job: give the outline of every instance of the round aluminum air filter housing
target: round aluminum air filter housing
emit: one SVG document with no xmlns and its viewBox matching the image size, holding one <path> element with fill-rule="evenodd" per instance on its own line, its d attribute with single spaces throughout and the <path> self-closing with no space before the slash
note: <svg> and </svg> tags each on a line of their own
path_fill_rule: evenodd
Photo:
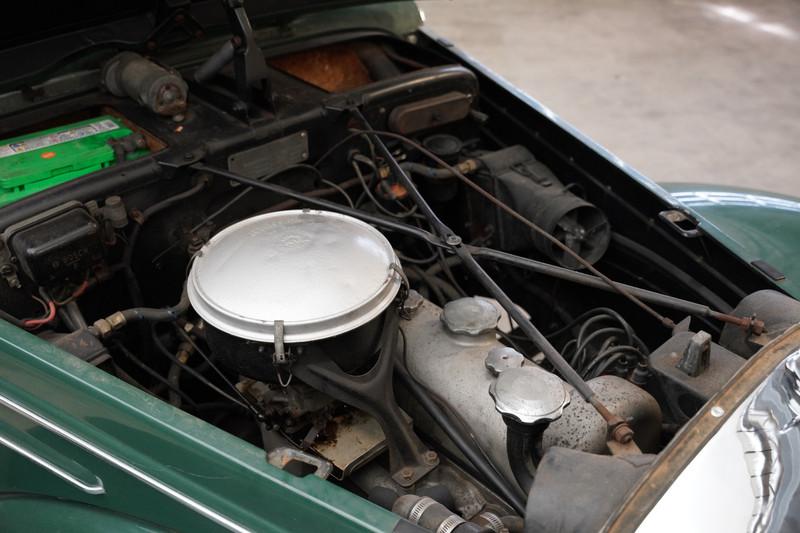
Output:
<svg viewBox="0 0 800 533">
<path fill-rule="evenodd" d="M 354 218 L 326 211 L 289 210 L 252 217 L 231 225 L 213 237 L 199 252 L 192 265 L 188 280 L 188 296 L 195 311 L 214 328 L 238 338 L 265 343 L 275 342 L 275 321 L 284 322 L 284 343 L 303 343 L 330 338 L 356 329 L 381 314 L 395 298 L 401 283 L 396 255 L 388 240 L 376 229 Z"/>
</svg>

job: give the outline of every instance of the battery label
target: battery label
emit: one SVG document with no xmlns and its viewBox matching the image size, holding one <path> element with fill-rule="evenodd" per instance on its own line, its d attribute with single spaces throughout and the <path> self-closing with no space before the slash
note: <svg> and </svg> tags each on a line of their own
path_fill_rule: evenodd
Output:
<svg viewBox="0 0 800 533">
<path fill-rule="evenodd" d="M 120 126 L 110 119 L 105 119 L 75 128 L 23 140 L 16 142 L 0 145 L 0 158 L 4 158 L 22 153 L 56 145 L 88 137 L 109 131 L 119 129 Z"/>
</svg>

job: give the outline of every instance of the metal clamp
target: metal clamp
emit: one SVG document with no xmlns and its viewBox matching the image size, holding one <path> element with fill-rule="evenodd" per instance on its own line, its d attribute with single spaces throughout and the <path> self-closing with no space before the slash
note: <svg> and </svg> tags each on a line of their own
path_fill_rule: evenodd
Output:
<svg viewBox="0 0 800 533">
<path fill-rule="evenodd" d="M 290 462 L 300 462 L 315 467 L 314 475 L 322 479 L 327 479 L 332 471 L 333 465 L 328 461 L 298 449 L 287 447 L 281 447 L 273 450 L 268 453 L 267 459 L 270 464 L 283 470 Z"/>
<path fill-rule="evenodd" d="M 290 369 L 288 379 L 284 380 L 282 376 L 282 371 L 289 368 L 291 361 L 289 355 L 285 350 L 284 337 L 284 320 L 276 320 L 274 324 L 274 343 L 273 364 L 279 384 L 284 388 L 288 387 L 293 377 Z"/>
<path fill-rule="evenodd" d="M 408 514 L 408 520 L 414 524 L 418 524 L 422 516 L 427 509 L 432 505 L 436 504 L 436 501 L 429 497 L 423 497 L 415 503 L 411 509 Z"/>
<path fill-rule="evenodd" d="M 452 533 L 457 527 L 466 522 L 466 520 L 459 515 L 453 514 L 446 518 L 439 526 L 436 531 L 436 533 Z"/>
</svg>

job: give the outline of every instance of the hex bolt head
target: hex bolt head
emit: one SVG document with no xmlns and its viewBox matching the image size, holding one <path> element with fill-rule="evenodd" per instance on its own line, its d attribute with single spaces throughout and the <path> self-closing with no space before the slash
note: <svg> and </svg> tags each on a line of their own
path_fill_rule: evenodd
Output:
<svg viewBox="0 0 800 533">
<path fill-rule="evenodd" d="M 409 467 L 405 467 L 400 470 L 400 475 L 403 479 L 408 480 L 412 479 L 413 475 L 413 471 L 414 470 Z"/>
<path fill-rule="evenodd" d="M 425 462 L 429 464 L 431 464 L 435 463 L 438 459 L 438 454 L 434 451 L 430 450 L 426 452 L 425 451 L 424 458 Z"/>
</svg>

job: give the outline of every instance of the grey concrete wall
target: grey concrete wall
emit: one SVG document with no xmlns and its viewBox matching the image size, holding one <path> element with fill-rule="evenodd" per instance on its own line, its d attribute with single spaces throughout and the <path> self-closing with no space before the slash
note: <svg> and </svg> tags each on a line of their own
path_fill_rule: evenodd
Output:
<svg viewBox="0 0 800 533">
<path fill-rule="evenodd" d="M 426 15 L 426 24 L 526 91 L 630 164 L 657 181 L 683 181 L 737 185 L 800 196 L 800 1 L 786 0 L 712 3 L 671 0 L 425 0 L 417 2 Z"/>
</svg>

